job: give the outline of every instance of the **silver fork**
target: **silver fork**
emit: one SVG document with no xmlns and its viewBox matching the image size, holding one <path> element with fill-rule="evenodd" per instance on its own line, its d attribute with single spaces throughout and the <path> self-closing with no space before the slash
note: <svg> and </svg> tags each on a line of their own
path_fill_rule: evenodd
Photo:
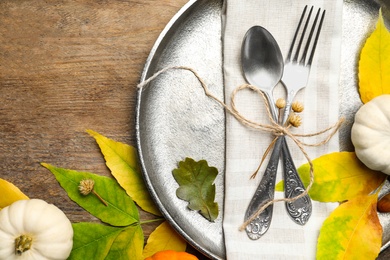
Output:
<svg viewBox="0 0 390 260">
<path fill-rule="evenodd" d="M 301 57 L 299 57 L 301 49 L 313 9 L 313 7 L 311 7 L 302 31 L 300 39 L 296 47 L 295 44 L 303 21 L 307 10 L 307 6 L 305 6 L 298 25 L 285 62 L 284 73 L 281 81 L 284 85 L 287 91 L 287 100 L 282 123 L 284 124 L 288 118 L 291 111 L 291 105 L 296 94 L 302 89 L 306 87 L 309 78 L 310 70 L 325 15 L 325 9 L 322 13 L 318 27 L 316 26 L 322 9 L 318 9 L 304 48 Z M 284 137 L 282 152 L 284 170 L 285 198 L 292 198 L 297 196 L 304 192 L 305 188 L 295 168 L 293 161 L 288 160 L 289 156 L 290 156 L 287 144 Z M 303 225 L 307 222 L 311 214 L 312 208 L 310 197 L 306 195 L 292 202 L 286 202 L 286 208 L 288 213 L 296 223 Z M 316 32 L 314 40 L 312 43 L 312 38 Z M 311 51 L 309 51 L 311 45 Z M 293 53 L 295 48 L 295 53 Z"/>
<path fill-rule="evenodd" d="M 284 169 L 285 197 L 290 198 L 294 197 L 304 192 L 304 186 L 298 175 L 290 154 L 284 135 L 277 140 L 262 179 L 258 186 L 245 214 L 245 221 L 252 217 L 260 207 L 273 200 L 274 196 L 275 181 L 280 152 L 282 150 Z M 287 70 L 287 75 L 283 76 L 282 80 L 287 90 L 287 104 L 282 123 L 285 123 L 289 115 L 292 101 L 298 91 L 306 86 L 308 79 L 310 68 L 323 22 L 325 11 L 323 12 L 308 62 L 305 62 L 310 43 L 318 20 L 319 10 L 314 22 L 302 56 L 301 60 L 297 63 L 299 53 L 310 18 L 313 6 L 308 17 L 300 40 L 293 60 L 291 57 L 299 30 L 307 9 L 307 5 L 304 9 L 286 60 L 285 70 Z M 288 213 L 293 219 L 297 223 L 302 225 L 306 224 L 311 215 L 312 209 L 310 196 L 306 195 L 293 202 L 287 202 L 286 206 Z M 272 218 L 273 204 L 271 204 L 260 214 L 249 223 L 245 229 L 248 236 L 252 239 L 258 239 L 268 231 Z"/>
</svg>

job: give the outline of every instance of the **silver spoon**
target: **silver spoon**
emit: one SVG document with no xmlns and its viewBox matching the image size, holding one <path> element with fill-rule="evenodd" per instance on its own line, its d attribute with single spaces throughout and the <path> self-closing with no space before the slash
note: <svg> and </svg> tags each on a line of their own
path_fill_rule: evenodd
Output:
<svg viewBox="0 0 390 260">
<path fill-rule="evenodd" d="M 248 30 L 244 38 L 242 49 L 242 67 L 246 80 L 251 84 L 263 91 L 267 98 L 272 115 L 276 122 L 278 117 L 275 108 L 273 96 L 273 89 L 282 77 L 284 64 L 282 55 L 277 43 L 271 34 L 264 28 L 260 26 L 254 26 Z M 292 161 L 284 136 L 278 138 L 264 174 L 258 186 L 245 214 L 245 220 L 249 219 L 260 207 L 274 198 L 275 182 L 280 153 L 283 148 L 283 156 L 285 164 L 285 168 L 289 173 L 289 180 L 294 179 L 300 180 L 293 163 L 291 168 Z M 273 208 L 272 204 L 246 226 L 246 232 L 251 239 L 259 239 L 269 229 L 272 218 Z M 287 207 L 287 211 L 294 221 L 300 224 L 306 223 L 307 219 L 304 221 L 297 220 L 296 208 Z M 303 200 L 309 204 L 310 211 L 311 209 L 311 200 Z M 286 167 L 286 162 L 289 162 L 290 167 Z M 307 204 L 301 206 L 307 208 Z"/>
<path fill-rule="evenodd" d="M 283 74 L 284 60 L 278 45 L 272 35 L 264 28 L 260 26 L 254 26 L 248 30 L 244 38 L 241 51 L 242 67 L 244 75 L 249 84 L 256 86 L 264 93 L 267 98 L 273 119 L 277 119 L 277 115 L 274 103 L 273 94 L 273 90 L 280 80 Z M 274 198 L 276 176 L 279 159 L 282 138 L 279 138 L 275 144 L 274 149 L 271 155 L 269 163 L 250 203 L 245 214 L 245 221 L 249 219 L 261 206 Z M 272 203 L 263 212 L 247 225 L 245 229 L 248 236 L 252 239 L 259 239 L 269 228 L 272 219 L 273 209 Z"/>
<path fill-rule="evenodd" d="M 266 95 L 273 118 L 276 119 L 277 115 L 274 103 L 273 94 L 273 90 L 280 80 L 283 74 L 284 62 L 281 52 L 277 43 L 271 34 L 264 28 L 260 26 L 252 26 L 247 32 L 244 38 L 241 50 L 241 57 L 243 73 L 248 83 L 257 87 Z"/>
</svg>

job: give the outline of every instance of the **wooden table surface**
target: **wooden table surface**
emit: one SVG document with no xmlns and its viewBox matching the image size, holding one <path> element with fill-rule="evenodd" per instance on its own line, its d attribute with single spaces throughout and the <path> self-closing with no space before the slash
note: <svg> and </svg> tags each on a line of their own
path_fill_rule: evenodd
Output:
<svg viewBox="0 0 390 260">
<path fill-rule="evenodd" d="M 188 0 L 80 0 L 74 1 L 52 0 L 47 1 L 39 0 L 1 0 L 0 5 L 0 177 L 13 183 L 31 198 L 39 198 L 59 206 L 72 222 L 89 221 L 98 221 L 71 201 L 50 172 L 41 166 L 40 162 L 46 162 L 59 167 L 91 172 L 107 176 L 111 175 L 95 142 L 84 130 L 91 129 L 115 140 L 135 146 L 135 122 L 136 88 L 144 64 L 154 42 L 171 17 L 185 4 Z M 154 228 L 156 224 L 143 225 L 146 238 Z M 140 217 L 145 220 L 153 217 L 143 212 Z M 390 255 L 389 251 L 387 255 L 383 255 L 380 259 L 387 259 Z"/>
</svg>

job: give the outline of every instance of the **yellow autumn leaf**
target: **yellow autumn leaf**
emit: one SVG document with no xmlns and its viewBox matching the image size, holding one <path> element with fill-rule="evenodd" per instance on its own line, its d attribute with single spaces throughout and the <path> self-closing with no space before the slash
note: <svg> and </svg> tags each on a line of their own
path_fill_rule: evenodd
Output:
<svg viewBox="0 0 390 260">
<path fill-rule="evenodd" d="M 368 38 L 361 51 L 359 63 L 359 70 L 358 74 L 359 80 L 359 91 L 362 102 L 365 103 L 377 96 L 384 94 L 390 94 L 390 33 L 386 27 L 381 13 L 380 13 L 376 28 L 372 34 Z"/>
<path fill-rule="evenodd" d="M 145 247 L 143 253 L 144 258 L 151 256 L 158 252 L 168 250 L 173 250 L 178 252 L 182 252 L 186 250 L 186 241 L 165 221 L 155 229 L 150 235 L 148 239 Z"/>
<path fill-rule="evenodd" d="M 351 199 L 359 195 L 366 195 L 373 191 L 383 183 L 387 176 L 380 172 L 369 169 L 357 158 L 354 152 L 334 152 L 317 158 L 312 161 L 314 169 L 314 182 L 309 192 L 310 197 L 314 200 L 325 202 L 339 202 Z M 310 168 L 309 164 L 305 164 L 298 168 L 298 172 L 305 186 L 309 185 L 310 175 Z M 278 183 L 278 190 L 280 186 Z"/>
<path fill-rule="evenodd" d="M 1 193 L 0 200 L 0 209 L 1 209 L 10 205 L 14 202 L 20 200 L 24 200 L 29 199 L 20 189 L 13 184 L 3 179 L 0 179 L 0 189 Z"/>
<path fill-rule="evenodd" d="M 341 259 L 345 260 L 366 259 L 376 259 L 380 251 L 382 240 L 382 228 L 376 210 L 377 194 L 365 196 L 359 196 L 349 201 L 342 204 L 332 212 L 330 216 L 324 222 L 319 235 L 317 246 L 316 260 Z"/>
<path fill-rule="evenodd" d="M 161 213 L 155 205 L 148 191 L 143 179 L 137 157 L 137 152 L 135 148 L 129 145 L 119 142 L 114 141 L 98 133 L 91 130 L 86 131 L 92 136 L 93 136 L 98 144 L 105 159 L 107 167 L 110 169 L 112 174 L 118 182 L 126 191 L 129 196 L 144 210 L 155 215 L 161 216 Z"/>
</svg>

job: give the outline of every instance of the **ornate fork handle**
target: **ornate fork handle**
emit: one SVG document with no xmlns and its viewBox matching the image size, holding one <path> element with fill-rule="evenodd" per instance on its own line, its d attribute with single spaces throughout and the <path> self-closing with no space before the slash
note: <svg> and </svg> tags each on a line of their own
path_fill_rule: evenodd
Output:
<svg viewBox="0 0 390 260">
<path fill-rule="evenodd" d="M 301 53 L 300 52 L 304 42 L 306 30 L 308 27 L 313 9 L 313 7 L 311 7 L 303 27 L 299 40 L 297 39 L 301 25 L 304 20 L 307 6 L 305 6 L 300 19 L 286 59 L 282 81 L 286 88 L 287 92 L 287 104 L 284 115 L 283 122 L 284 123 L 290 113 L 291 103 L 295 95 L 298 91 L 306 86 L 309 78 L 310 70 L 323 22 L 325 15 L 325 11 L 324 9 L 320 18 L 321 9 L 318 9 L 307 38 Z M 294 197 L 300 194 L 304 191 L 304 187 L 296 171 L 292 159 L 291 161 L 287 145 L 283 144 L 284 169 L 285 191 L 285 196 L 288 198 Z M 311 215 L 312 207 L 311 201 L 309 196 L 305 196 L 293 202 L 286 203 L 286 207 L 289 215 L 298 223 L 303 225 L 307 222 Z M 295 41 L 298 40 L 297 46 L 295 46 Z M 319 21 L 318 28 L 317 25 L 317 21 Z"/>
<path fill-rule="evenodd" d="M 303 184 L 298 174 L 295 166 L 291 157 L 290 151 L 289 151 L 286 140 L 284 136 L 283 136 L 278 139 L 283 139 L 282 149 L 283 163 L 284 170 L 283 173 L 285 194 L 285 198 L 293 198 L 303 193 L 305 189 Z M 305 225 L 309 219 L 311 215 L 312 209 L 312 203 L 310 197 L 307 195 L 291 202 L 286 202 L 286 208 L 289 215 L 296 223 L 301 225 Z"/>
<path fill-rule="evenodd" d="M 249 205 L 245 214 L 245 220 L 248 220 L 252 216 L 264 205 L 270 201 L 274 199 L 275 186 L 277 170 L 279 161 L 280 152 L 284 138 L 278 138 L 274 146 L 274 149 L 272 153 L 264 174 L 261 180 Z M 246 226 L 245 230 L 249 238 L 253 240 L 257 240 L 268 231 L 272 219 L 273 209 L 273 204 L 271 204 L 258 216 Z"/>
</svg>

